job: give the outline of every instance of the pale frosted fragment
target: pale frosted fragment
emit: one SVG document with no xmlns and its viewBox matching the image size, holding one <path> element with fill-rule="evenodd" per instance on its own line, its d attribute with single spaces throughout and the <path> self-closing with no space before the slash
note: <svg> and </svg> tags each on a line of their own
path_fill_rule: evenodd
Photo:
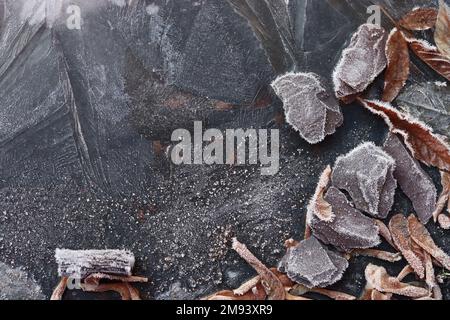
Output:
<svg viewBox="0 0 450 320">
<path fill-rule="evenodd" d="M 325 201 L 331 204 L 335 218 L 331 221 L 324 221 L 314 214 L 309 223 L 314 235 L 324 243 L 332 245 L 341 250 L 348 251 L 358 248 L 362 249 L 369 248 L 376 246 L 381 242 L 378 233 L 378 228 L 373 220 L 365 216 L 358 210 L 353 207 L 344 194 L 335 187 L 330 187 L 325 196 Z"/>
<path fill-rule="evenodd" d="M 382 27 L 372 24 L 363 24 L 353 36 L 350 45 L 343 51 L 342 56 L 333 73 L 333 79 L 336 96 L 341 99 L 364 91 L 385 68 L 387 64 L 387 60 L 385 54 L 385 49 L 387 37 L 386 31 Z"/>
<path fill-rule="evenodd" d="M 290 279 L 309 288 L 316 287 L 326 287 L 340 280 L 344 272 L 348 266 L 347 260 L 340 255 L 331 251 L 326 248 L 313 236 L 308 239 L 304 240 L 294 247 L 289 248 L 285 256 L 280 263 L 279 270 L 287 274 Z"/>
<path fill-rule="evenodd" d="M 380 148 L 369 142 L 359 146 L 346 155 L 342 156 L 337 159 L 333 170 L 332 181 L 332 185 L 349 193 L 357 209 L 361 210 L 377 218 L 385 218 L 388 214 L 393 204 L 394 200 L 395 191 L 397 184 L 393 174 L 395 167 L 395 160 L 386 153 Z"/>
<path fill-rule="evenodd" d="M 390 134 L 387 139 L 384 145 L 384 150 L 396 160 L 396 168 L 394 172 L 394 175 L 397 180 L 400 187 L 408 198 L 411 200 L 415 211 L 422 223 L 426 224 L 432 216 L 436 204 L 437 192 L 436 188 L 432 180 L 426 172 L 422 168 L 418 162 L 410 154 L 399 138 L 394 134 Z"/>
<path fill-rule="evenodd" d="M 315 144 L 324 140 L 327 135 L 333 134 L 336 130 L 343 122 L 343 117 L 338 103 L 335 98 L 330 95 L 322 85 L 318 75 L 311 73 L 288 73 L 276 79 L 272 84 L 276 93 L 283 101 L 287 121 L 309 144 Z"/>
</svg>

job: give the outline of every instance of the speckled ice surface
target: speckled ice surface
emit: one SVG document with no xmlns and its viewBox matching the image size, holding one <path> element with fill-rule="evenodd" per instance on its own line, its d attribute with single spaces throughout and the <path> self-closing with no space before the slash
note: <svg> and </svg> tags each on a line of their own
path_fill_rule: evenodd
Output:
<svg viewBox="0 0 450 320">
<path fill-rule="evenodd" d="M 81 30 L 68 30 L 65 25 L 67 0 L 62 3 L 62 15 L 57 5 L 40 12 L 43 0 L 0 0 L 0 261 L 14 271 L 18 268 L 37 284 L 47 299 L 58 280 L 54 248 L 83 249 L 128 249 L 136 255 L 135 273 L 152 278 L 149 284 L 139 286 L 145 298 L 193 298 L 223 288 L 236 287 L 254 273 L 229 247 L 229 239 L 235 235 L 269 266 L 275 266 L 284 254 L 283 242 L 291 237 L 301 240 L 308 201 L 313 194 L 320 173 L 340 155 L 345 154 L 364 141 L 373 141 L 380 147 L 388 131 L 383 121 L 357 105 L 343 107 L 344 125 L 322 142 L 311 147 L 288 124 L 279 121 L 283 111 L 281 101 L 268 94 L 270 84 L 279 74 L 274 72 L 258 40 L 248 23 L 223 0 L 167 0 L 143 1 L 71 0 L 70 4 L 79 4 L 83 18 Z M 172 166 L 158 146 L 169 144 L 172 131 L 178 128 L 192 128 L 194 120 L 203 120 L 206 128 L 280 128 L 280 171 L 277 175 L 262 177 L 257 167 L 199 166 Z M 368 17 L 367 8 L 372 1 L 290 0 L 289 9 L 295 45 L 295 62 L 284 67 L 301 72 L 314 72 L 324 79 L 324 87 L 332 88 L 332 72 L 351 36 Z M 358 296 L 364 285 L 364 268 L 371 259 L 360 257 L 352 260 L 337 288 Z M 429 5 L 430 1 L 386 0 L 380 1 L 395 18 L 419 5 Z M 412 82 L 424 83 L 443 80 L 416 60 Z M 392 212 L 412 212 L 411 202 L 398 190 Z M 448 233 L 429 225 L 437 243 L 450 252 Z M 111 298 L 109 294 L 88 295 L 70 290 L 65 298 L 78 299 L 82 297 Z M 392 275 L 403 267 L 404 262 L 385 265 Z M 436 171 L 426 169 L 436 183 L 440 177 Z M 446 298 L 450 295 L 446 282 L 442 287 Z M 382 25 L 388 30 L 392 27 L 385 20 Z M 380 85 L 371 91 L 376 97 Z"/>
</svg>

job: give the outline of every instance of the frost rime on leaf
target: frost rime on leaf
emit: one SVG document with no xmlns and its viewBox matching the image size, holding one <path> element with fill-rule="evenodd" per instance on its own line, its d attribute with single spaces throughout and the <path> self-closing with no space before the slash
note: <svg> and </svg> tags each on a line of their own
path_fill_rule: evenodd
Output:
<svg viewBox="0 0 450 320">
<path fill-rule="evenodd" d="M 350 45 L 343 51 L 342 56 L 335 69 L 333 75 L 333 80 L 335 89 L 335 93 L 337 97 L 345 102 L 352 102 L 354 96 L 364 91 L 386 67 L 387 63 L 387 59 L 385 54 L 386 38 L 386 32 L 383 28 L 373 24 L 363 24 L 353 36 Z"/>
<path fill-rule="evenodd" d="M 426 224 L 432 216 L 436 203 L 437 191 L 433 182 L 426 172 L 422 169 L 420 165 L 410 154 L 399 138 L 394 134 L 390 134 L 384 144 L 384 150 L 396 160 L 396 168 L 394 172 L 394 176 L 397 180 L 401 188 L 411 201 L 416 212 L 422 223 Z"/>
<path fill-rule="evenodd" d="M 333 284 L 342 278 L 344 272 L 348 266 L 348 261 L 340 255 L 326 248 L 313 236 L 308 239 L 304 240 L 297 245 L 288 249 L 286 254 L 281 261 L 279 267 L 279 271 L 286 273 L 288 277 L 292 280 L 309 288 L 318 287 L 326 287 Z"/>
<path fill-rule="evenodd" d="M 369 142 L 366 142 L 356 148 L 346 155 L 339 157 L 336 161 L 332 176 L 332 185 L 349 193 L 357 209 L 364 211 L 376 218 L 385 218 L 388 214 L 393 204 L 397 183 L 393 175 L 395 167 L 395 160 L 391 157 L 380 148 Z"/>
<path fill-rule="evenodd" d="M 287 122 L 295 129 L 299 132 L 302 137 L 310 144 L 315 144 L 324 140 L 327 135 L 333 134 L 336 130 L 343 122 L 343 117 L 339 106 L 335 98 L 328 94 L 317 75 L 313 73 L 288 73 L 276 79 L 272 84 L 277 95 L 283 100 L 286 117 Z"/>
</svg>

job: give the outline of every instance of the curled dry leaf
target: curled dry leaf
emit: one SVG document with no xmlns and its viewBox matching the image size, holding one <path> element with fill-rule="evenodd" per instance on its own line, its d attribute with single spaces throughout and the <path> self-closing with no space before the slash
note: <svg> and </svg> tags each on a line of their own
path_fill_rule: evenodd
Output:
<svg viewBox="0 0 450 320">
<path fill-rule="evenodd" d="M 327 189 L 331 179 L 331 175 L 332 171 L 331 166 L 328 165 L 321 175 L 313 197 L 310 202 L 307 209 L 307 223 L 309 224 L 308 220 L 312 219 L 314 215 L 318 217 L 321 221 L 332 222 L 335 217 L 333 213 L 331 204 L 324 200 L 324 196 L 326 189 Z"/>
<path fill-rule="evenodd" d="M 118 283 L 98 284 L 100 285 L 83 283 L 81 286 L 82 290 L 88 292 L 102 292 L 113 291 L 119 293 L 123 301 L 124 300 L 131 300 L 131 294 L 127 283 Z M 133 297 L 135 294 L 135 292 L 133 292 Z"/>
<path fill-rule="evenodd" d="M 245 245 L 241 243 L 234 237 L 232 245 L 233 249 L 248 263 L 254 268 L 261 277 L 261 281 L 268 296 L 268 300 L 285 300 L 285 293 L 284 286 L 274 273 L 271 271 L 249 251 Z"/>
<path fill-rule="evenodd" d="M 385 74 L 385 82 L 382 100 L 388 102 L 392 102 L 398 95 L 406 83 L 410 73 L 410 60 L 408 44 L 402 32 L 396 28 L 394 28 L 388 38 L 386 46 L 387 68 Z"/>
<path fill-rule="evenodd" d="M 430 293 L 436 293 L 437 297 L 434 298 L 439 298 L 440 288 L 439 288 L 437 283 L 432 259 L 430 255 L 426 251 L 424 254 L 424 261 L 426 277 L 425 278 L 426 283 L 430 291 Z"/>
<path fill-rule="evenodd" d="M 439 11 L 436 23 L 436 28 L 435 32 L 434 37 L 435 42 L 440 52 L 450 60 L 450 9 L 447 5 L 444 0 L 439 0 Z"/>
<path fill-rule="evenodd" d="M 54 290 L 51 296 L 50 300 L 62 300 L 62 298 L 67 287 L 68 277 L 62 277 L 56 288 Z"/>
<path fill-rule="evenodd" d="M 399 21 L 399 25 L 406 29 L 413 31 L 419 31 L 426 30 L 430 29 L 434 27 L 436 23 L 438 12 L 435 8 L 416 8 L 407 14 Z"/>
<path fill-rule="evenodd" d="M 450 228 L 450 219 L 447 215 L 442 214 L 446 207 L 450 214 L 450 174 L 446 172 L 441 172 L 441 179 L 442 191 L 439 197 L 437 202 L 435 211 L 433 213 L 433 217 L 435 222 L 439 220 L 440 225 L 445 229 Z"/>
<path fill-rule="evenodd" d="M 428 253 L 435 259 L 445 268 L 450 271 L 450 257 L 441 249 L 436 245 L 431 236 L 423 224 L 419 222 L 415 216 L 411 215 L 408 218 L 408 225 L 411 236 L 415 243 Z"/>
<path fill-rule="evenodd" d="M 417 256 L 412 245 L 412 239 L 409 231 L 407 219 L 402 214 L 398 214 L 390 219 L 389 226 L 390 230 L 394 243 L 403 256 L 419 277 L 422 279 L 425 277 L 425 270 L 422 261 L 419 256 Z"/>
<path fill-rule="evenodd" d="M 395 244 L 393 243 L 392 236 L 388 227 L 382 221 L 377 219 L 373 219 L 375 223 L 378 227 L 380 236 L 394 248 L 396 248 Z"/>
<path fill-rule="evenodd" d="M 398 280 L 401 281 L 409 275 L 409 274 L 414 273 L 414 269 L 408 264 L 401 270 L 397 277 Z"/>
<path fill-rule="evenodd" d="M 363 256 L 376 258 L 384 261 L 391 262 L 397 262 L 401 260 L 403 256 L 399 253 L 393 253 L 385 251 L 374 249 L 356 249 L 351 252 L 352 257 L 353 256 Z"/>
<path fill-rule="evenodd" d="M 417 120 L 413 119 L 399 111 L 393 108 L 390 104 L 379 101 L 372 101 L 360 99 L 359 101 L 369 110 L 375 114 L 380 115 L 388 125 L 393 133 L 397 133 L 402 136 L 406 145 L 414 157 L 427 165 L 436 167 L 444 171 L 450 171 L 450 146 L 440 137 L 433 133 L 432 129 Z"/>
<path fill-rule="evenodd" d="M 406 38 L 412 51 L 424 62 L 430 67 L 442 76 L 448 80 L 450 80 L 450 58 L 446 56 L 442 53 L 436 47 L 425 41 L 412 38 Z"/>
<path fill-rule="evenodd" d="M 387 272 L 385 268 L 369 264 L 366 268 L 365 272 L 365 276 L 367 281 L 369 285 L 378 291 L 385 293 L 390 293 L 409 297 L 414 298 L 418 298 L 423 297 L 428 295 L 428 290 L 423 288 L 407 284 L 400 281 L 396 278 L 390 276 Z"/>
<path fill-rule="evenodd" d="M 220 291 L 204 299 L 206 300 L 215 300 L 219 301 L 230 300 L 253 301 L 258 301 L 265 300 L 267 296 L 264 288 L 260 282 L 256 285 L 243 294 L 239 295 L 230 290 L 226 290 Z"/>
</svg>

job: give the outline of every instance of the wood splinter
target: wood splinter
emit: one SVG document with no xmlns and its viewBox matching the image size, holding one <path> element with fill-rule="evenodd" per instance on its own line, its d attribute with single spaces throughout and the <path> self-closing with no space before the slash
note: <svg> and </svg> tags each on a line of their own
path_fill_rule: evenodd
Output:
<svg viewBox="0 0 450 320">
<path fill-rule="evenodd" d="M 88 292 L 100 292 L 113 291 L 119 293 L 123 300 L 140 300 L 139 292 L 136 288 L 132 287 L 130 283 L 138 283 L 148 282 L 147 278 L 132 275 L 132 271 L 135 261 L 135 257 L 131 252 L 123 250 L 75 250 L 57 249 L 55 255 L 58 266 L 58 273 L 61 278 L 61 280 L 51 296 L 51 300 L 62 300 L 63 295 L 67 287 L 68 282 L 74 279 L 79 279 L 79 289 Z M 109 283 L 99 283 L 106 279 Z"/>
</svg>

